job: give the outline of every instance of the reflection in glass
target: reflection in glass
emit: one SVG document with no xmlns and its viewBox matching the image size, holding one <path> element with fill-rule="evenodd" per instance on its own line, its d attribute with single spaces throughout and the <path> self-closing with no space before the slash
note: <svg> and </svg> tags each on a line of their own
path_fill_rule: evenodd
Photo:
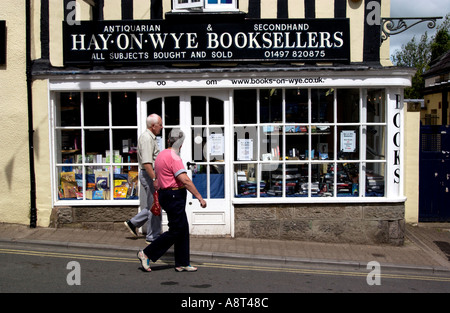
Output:
<svg viewBox="0 0 450 313">
<path fill-rule="evenodd" d="M 108 92 L 84 92 L 84 126 L 109 126 L 109 96 Z"/>
<path fill-rule="evenodd" d="M 333 106 L 334 98 L 334 89 L 330 88 L 331 89 L 311 89 L 311 119 L 312 123 L 326 123 L 334 121 L 334 104 Z"/>
<path fill-rule="evenodd" d="M 81 113 L 80 106 L 81 108 L 80 92 L 66 92 L 60 94 L 60 104 L 57 108 L 56 121 L 56 126 L 81 126 Z"/>
<path fill-rule="evenodd" d="M 359 89 L 337 89 L 337 123 L 358 123 L 360 119 L 360 96 Z"/>
<path fill-rule="evenodd" d="M 65 166 L 63 167 L 57 167 L 57 173 L 59 181 L 58 184 L 58 199 L 63 200 L 83 199 L 83 191 L 82 170 L 82 166 Z"/>
<path fill-rule="evenodd" d="M 257 91 L 254 89 L 245 89 L 241 90 L 234 90 L 234 124 L 242 124 L 246 125 L 251 124 L 255 124 L 257 121 Z"/>
<path fill-rule="evenodd" d="M 261 197 L 279 197 L 283 196 L 283 165 L 280 163 L 275 163 L 269 164 L 264 162 L 261 166 L 261 181 L 265 183 L 264 192 L 261 192 Z"/>
<path fill-rule="evenodd" d="M 281 123 L 283 119 L 282 118 L 282 89 L 261 89 L 260 92 L 260 123 Z"/>
<path fill-rule="evenodd" d="M 367 93 L 367 122 L 372 123 L 381 123 L 385 122 L 386 108 L 385 89 L 369 89 Z"/>
<path fill-rule="evenodd" d="M 137 96 L 136 92 L 111 92 L 112 118 L 112 126 L 137 126 Z"/>
<path fill-rule="evenodd" d="M 386 126 L 367 126 L 366 147 L 367 151 L 366 152 L 366 158 L 369 160 L 385 160 L 385 151 L 386 147 L 385 140 L 385 134 Z"/>
<path fill-rule="evenodd" d="M 385 194 L 385 163 L 366 163 L 366 194 L 365 192 L 366 197 L 383 197 Z"/>
<path fill-rule="evenodd" d="M 286 107 L 286 123 L 308 123 L 308 89 L 303 89 L 297 88 L 299 89 L 288 89 L 285 91 L 286 95 L 285 97 Z"/>
<path fill-rule="evenodd" d="M 236 197 L 245 198 L 252 198 L 257 197 L 257 181 L 258 165 L 254 164 L 235 164 L 234 171 L 234 193 Z M 264 194 L 265 183 L 261 181 L 260 186 L 261 190 Z"/>
</svg>

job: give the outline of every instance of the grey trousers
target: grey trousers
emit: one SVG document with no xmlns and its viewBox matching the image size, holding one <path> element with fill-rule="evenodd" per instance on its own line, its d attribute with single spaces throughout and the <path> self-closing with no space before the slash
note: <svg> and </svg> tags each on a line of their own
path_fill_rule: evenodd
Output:
<svg viewBox="0 0 450 313">
<path fill-rule="evenodd" d="M 141 184 L 141 192 L 140 196 L 141 202 L 141 211 L 137 215 L 133 217 L 130 221 L 134 226 L 139 227 L 143 226 L 147 221 L 147 226 L 146 241 L 153 241 L 158 238 L 161 233 L 162 229 L 162 215 L 158 216 L 153 215 L 150 210 L 153 203 L 153 194 L 155 190 L 153 184 L 153 182 L 145 170 L 139 170 L 139 177 Z"/>
</svg>

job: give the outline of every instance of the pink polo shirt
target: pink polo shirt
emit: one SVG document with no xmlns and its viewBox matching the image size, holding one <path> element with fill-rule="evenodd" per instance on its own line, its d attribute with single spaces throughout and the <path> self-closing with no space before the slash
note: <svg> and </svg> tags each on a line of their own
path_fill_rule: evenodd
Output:
<svg viewBox="0 0 450 313">
<path fill-rule="evenodd" d="M 156 158 L 154 165 L 155 170 L 158 181 L 158 184 L 161 189 L 182 187 L 184 185 L 175 178 L 182 173 L 188 173 L 184 167 L 182 160 L 178 154 L 174 150 L 170 149 L 166 149 L 160 152 Z"/>
</svg>

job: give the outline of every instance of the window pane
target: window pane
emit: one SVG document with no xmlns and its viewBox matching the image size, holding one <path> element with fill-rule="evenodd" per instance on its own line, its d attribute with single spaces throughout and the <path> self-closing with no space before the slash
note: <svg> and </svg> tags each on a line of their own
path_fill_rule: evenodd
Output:
<svg viewBox="0 0 450 313">
<path fill-rule="evenodd" d="M 87 163 L 102 163 L 102 158 L 107 156 L 106 151 L 110 152 L 109 139 L 109 131 L 103 129 L 99 130 L 95 129 L 96 130 L 85 130 L 85 138 L 86 160 Z"/>
<path fill-rule="evenodd" d="M 386 149 L 385 136 L 386 126 L 367 126 L 366 145 L 367 145 L 366 150 L 366 159 L 371 160 L 385 160 Z"/>
<path fill-rule="evenodd" d="M 207 124 L 206 113 L 206 97 L 197 96 L 193 96 L 192 98 L 191 96 L 191 123 L 194 125 L 205 125 Z"/>
<path fill-rule="evenodd" d="M 219 127 L 215 127 L 213 128 L 209 128 L 208 141 L 208 152 L 210 155 L 209 157 L 210 161 L 223 161 L 225 157 L 224 152 L 225 154 L 225 140 L 224 129 Z"/>
<path fill-rule="evenodd" d="M 338 160 L 359 160 L 359 126 L 337 126 L 338 134 L 338 139 L 337 137 L 338 143 Z"/>
<path fill-rule="evenodd" d="M 57 142 L 60 148 L 57 148 L 57 163 L 82 163 L 80 156 L 82 152 L 81 134 L 81 130 L 70 130 L 64 129 L 62 130 L 56 130 L 56 134 Z"/>
<path fill-rule="evenodd" d="M 253 198 L 257 196 L 257 176 L 258 170 L 257 172 L 258 165 L 254 164 L 236 164 L 234 173 L 235 175 L 235 188 L 234 192 L 236 197 Z M 264 188 L 265 184 L 260 182 L 260 188 Z"/>
<path fill-rule="evenodd" d="M 109 126 L 109 97 L 107 92 L 88 92 L 84 94 L 84 125 L 89 126 Z"/>
<path fill-rule="evenodd" d="M 156 98 L 158 99 L 154 99 L 147 102 L 147 115 L 156 114 L 162 117 L 162 98 Z M 164 119 L 163 120 L 164 122 Z"/>
<path fill-rule="evenodd" d="M 118 200 L 131 199 L 138 199 L 138 166 L 113 166 L 114 176 L 113 195 L 114 199 Z"/>
<path fill-rule="evenodd" d="M 257 126 L 238 126 L 234 128 L 234 160 L 239 161 L 247 161 L 256 160 L 258 148 L 257 135 Z"/>
<path fill-rule="evenodd" d="M 337 166 L 338 169 L 337 174 L 337 195 L 341 197 L 359 196 L 359 163 L 348 162 L 350 163 L 338 163 Z"/>
<path fill-rule="evenodd" d="M 367 95 L 367 122 L 375 122 L 373 123 L 381 122 L 379 123 L 385 122 L 385 94 L 384 89 L 369 89 Z"/>
<path fill-rule="evenodd" d="M 57 109 L 56 126 L 81 126 L 80 103 L 80 93 L 74 92 L 75 93 L 69 92 L 71 93 L 60 93 L 60 104 Z"/>
<path fill-rule="evenodd" d="M 58 187 L 58 199 L 62 200 L 66 200 L 83 199 L 83 191 L 82 170 L 81 166 L 75 167 L 69 167 L 63 166 L 65 167 L 58 167 L 57 170 L 59 182 Z"/>
<path fill-rule="evenodd" d="M 383 197 L 385 193 L 385 163 L 366 163 L 366 197 Z"/>
<path fill-rule="evenodd" d="M 264 89 L 260 91 L 260 123 L 280 123 L 283 121 L 282 116 L 282 89 Z"/>
<path fill-rule="evenodd" d="M 322 163 L 320 164 L 312 164 L 311 167 L 311 196 L 317 196 L 330 197 L 334 195 L 334 163 Z"/>
<path fill-rule="evenodd" d="M 224 178 L 224 174 L 225 166 L 223 165 L 218 165 L 214 164 L 216 165 L 210 165 L 210 199 L 216 199 L 225 198 Z"/>
<path fill-rule="evenodd" d="M 196 165 L 192 168 L 192 180 L 198 191 L 202 197 L 203 198 L 207 199 L 207 166 L 203 165 Z"/>
<path fill-rule="evenodd" d="M 311 89 L 311 115 L 312 123 L 325 123 L 334 121 L 333 114 L 334 89 Z"/>
<path fill-rule="evenodd" d="M 311 159 L 322 160 L 330 159 L 334 159 L 334 126 L 311 126 Z"/>
<path fill-rule="evenodd" d="M 337 89 L 337 123 L 358 123 L 360 119 L 360 102 L 359 89 Z"/>
<path fill-rule="evenodd" d="M 165 113 L 165 125 L 179 125 L 180 123 L 180 118 L 179 113 L 180 111 L 179 106 L 180 102 L 179 97 L 166 97 L 165 99 L 164 97 Z"/>
<path fill-rule="evenodd" d="M 283 165 L 280 163 L 275 163 L 271 164 L 261 164 L 261 180 L 265 184 L 264 191 L 265 192 L 261 192 L 261 197 L 281 197 L 283 192 Z"/>
<path fill-rule="evenodd" d="M 293 125 L 289 126 L 285 126 L 286 144 L 286 148 L 285 155 L 287 160 L 305 160 L 306 156 L 309 150 L 308 143 L 308 126 L 298 125 Z"/>
<path fill-rule="evenodd" d="M 86 175 L 86 183 L 87 187 L 86 192 L 86 199 L 91 200 L 111 200 L 111 195 L 110 190 L 111 182 L 110 171 L 108 166 L 101 167 L 97 166 L 88 167 L 90 168 Z"/>
<path fill-rule="evenodd" d="M 137 149 L 136 151 L 137 143 L 137 129 L 121 129 L 112 131 L 113 135 L 113 150 L 118 152 L 123 163 L 137 163 Z"/>
<path fill-rule="evenodd" d="M 217 99 L 213 98 L 208 98 L 209 104 L 209 124 L 212 125 L 220 125 L 224 124 L 224 104 L 222 100 Z"/>
<path fill-rule="evenodd" d="M 234 124 L 255 124 L 257 121 L 257 97 L 256 90 L 253 89 L 249 90 L 234 90 Z"/>
<path fill-rule="evenodd" d="M 137 126 L 137 105 L 136 107 L 137 96 L 135 92 L 114 92 L 111 94 L 112 110 L 112 126 Z"/>
<path fill-rule="evenodd" d="M 207 161 L 206 156 L 207 158 L 207 129 L 204 127 L 197 127 L 192 129 L 192 159 L 193 161 L 197 161 L 206 162 Z"/>
<path fill-rule="evenodd" d="M 308 89 L 286 89 L 286 123 L 308 123 Z"/>
<path fill-rule="evenodd" d="M 276 160 L 280 160 L 283 156 L 283 136 L 282 138 L 283 132 L 284 127 L 277 125 L 273 126 L 260 126 L 260 160 L 265 161 Z"/>
</svg>

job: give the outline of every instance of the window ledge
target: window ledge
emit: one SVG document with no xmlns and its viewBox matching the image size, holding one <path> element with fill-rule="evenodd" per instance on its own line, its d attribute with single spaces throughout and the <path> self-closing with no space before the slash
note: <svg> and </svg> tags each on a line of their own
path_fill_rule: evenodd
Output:
<svg viewBox="0 0 450 313">
<path fill-rule="evenodd" d="M 388 197 L 324 197 L 298 198 L 300 197 L 292 198 L 280 198 L 275 197 L 271 198 L 233 198 L 232 203 L 233 205 L 246 204 L 300 204 L 323 203 L 335 203 L 339 204 L 352 203 L 401 203 L 406 201 L 406 197 L 386 198 Z"/>
</svg>

